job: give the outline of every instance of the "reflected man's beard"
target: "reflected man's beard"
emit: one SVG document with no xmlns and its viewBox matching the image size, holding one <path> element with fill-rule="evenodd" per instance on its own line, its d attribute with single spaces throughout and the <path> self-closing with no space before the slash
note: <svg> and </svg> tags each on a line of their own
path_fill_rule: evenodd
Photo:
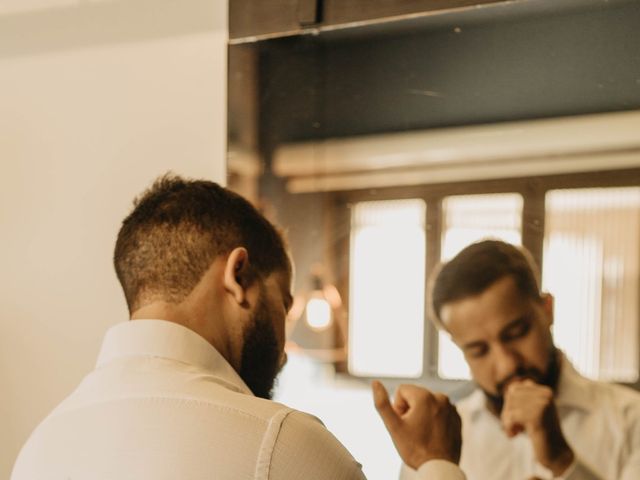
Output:
<svg viewBox="0 0 640 480">
<path fill-rule="evenodd" d="M 530 368 L 520 367 L 511 375 L 500 382 L 496 385 L 497 395 L 483 390 L 490 410 L 495 414 L 499 416 L 501 414 L 504 404 L 504 394 L 509 383 L 515 379 L 532 379 L 536 384 L 547 386 L 555 391 L 557 386 L 560 371 L 559 352 L 554 348 L 552 348 L 546 372 L 542 372 L 535 368 Z"/>
<path fill-rule="evenodd" d="M 276 378 L 280 369 L 281 354 L 273 323 L 264 293 L 262 291 L 255 313 L 249 326 L 245 331 L 243 348 L 239 375 L 256 397 L 272 399 L 272 392 Z"/>
</svg>

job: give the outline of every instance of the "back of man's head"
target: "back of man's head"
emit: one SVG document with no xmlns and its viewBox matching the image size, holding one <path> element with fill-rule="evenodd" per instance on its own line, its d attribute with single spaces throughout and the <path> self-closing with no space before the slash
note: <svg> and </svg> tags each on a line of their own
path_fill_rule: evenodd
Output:
<svg viewBox="0 0 640 480">
<path fill-rule="evenodd" d="M 188 180 L 168 174 L 159 179 L 134 202 L 134 209 L 124 220 L 117 239 L 114 255 L 114 265 L 128 304 L 129 311 L 133 312 L 148 303 L 159 300 L 171 303 L 179 303 L 192 291 L 215 258 L 229 253 L 236 247 L 245 247 L 249 254 L 252 275 L 256 278 L 263 278 L 276 271 L 290 271 L 290 265 L 284 242 L 276 228 L 267 220 L 245 199 L 213 182 L 200 180 Z"/>
<path fill-rule="evenodd" d="M 466 247 L 451 260 L 435 271 L 431 278 L 429 292 L 429 302 L 432 320 L 440 328 L 446 329 L 442 322 L 440 314 L 442 307 L 446 304 L 481 294 L 497 281 L 507 276 L 511 276 L 514 280 L 518 289 L 523 296 L 539 301 L 541 300 L 538 270 L 529 252 L 522 248 L 497 240 L 485 240 Z"/>
</svg>

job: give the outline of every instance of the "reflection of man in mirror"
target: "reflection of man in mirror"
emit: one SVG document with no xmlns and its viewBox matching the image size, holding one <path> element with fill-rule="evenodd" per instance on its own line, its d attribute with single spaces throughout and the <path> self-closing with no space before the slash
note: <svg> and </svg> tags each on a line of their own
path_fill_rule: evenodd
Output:
<svg viewBox="0 0 640 480">
<path fill-rule="evenodd" d="M 20 453 L 11 478 L 17 480 L 72 479 L 113 480 L 146 480 L 330 479 L 363 480 L 361 467 L 317 419 L 269 400 L 275 377 L 284 361 L 285 316 L 291 305 L 291 266 L 284 242 L 277 230 L 248 201 L 209 181 L 189 181 L 166 175 L 137 201 L 134 209 L 123 223 L 115 246 L 114 264 L 129 307 L 131 320 L 112 327 L 106 335 L 96 367 L 67 399 L 38 426 Z M 380 383 L 374 385 L 375 402 L 404 461 L 420 471 L 421 478 L 459 479 L 460 419 L 447 399 L 415 386 L 399 388 L 393 407 Z"/>
<path fill-rule="evenodd" d="M 430 286 L 430 304 L 433 319 L 439 327 L 447 331 L 463 352 L 478 389 L 457 405 L 463 421 L 463 442 L 461 466 L 470 480 L 509 480 L 536 477 L 543 478 L 628 480 L 640 478 L 640 395 L 631 389 L 588 380 L 577 373 L 567 359 L 554 345 L 550 328 L 553 321 L 553 298 L 540 292 L 537 270 L 528 252 L 499 241 L 487 240 L 467 247 L 435 273 Z M 580 329 L 580 319 L 572 319 Z"/>
</svg>

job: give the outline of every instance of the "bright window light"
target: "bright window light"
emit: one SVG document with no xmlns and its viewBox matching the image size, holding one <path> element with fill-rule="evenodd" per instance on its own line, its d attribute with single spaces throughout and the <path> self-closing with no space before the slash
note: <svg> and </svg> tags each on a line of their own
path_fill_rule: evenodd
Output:
<svg viewBox="0 0 640 480">
<path fill-rule="evenodd" d="M 639 358 L 638 303 L 640 260 L 640 187 L 579 189 L 550 191 L 546 196 L 545 235 L 543 258 L 543 288 L 554 295 L 554 336 L 557 346 L 562 349 L 580 372 L 591 378 L 608 381 L 634 382 L 638 380 Z"/>
<path fill-rule="evenodd" d="M 349 372 L 359 376 L 410 377 L 421 377 L 423 367 L 424 302 L 425 280 L 425 233 L 426 203 L 419 199 L 357 203 L 352 209 L 350 264 L 349 357 Z"/>
<path fill-rule="evenodd" d="M 523 199 L 520 194 L 509 193 L 505 194 L 490 194 L 455 196 L 446 197 L 443 201 L 442 207 L 443 213 L 443 232 L 441 248 L 441 259 L 445 261 L 449 260 L 467 246 L 478 241 L 489 238 L 502 240 L 512 244 L 520 245 L 522 241 L 522 219 Z"/>
<path fill-rule="evenodd" d="M 520 245 L 522 241 L 522 220 L 523 199 L 521 195 L 513 193 L 506 194 L 494 194 L 451 196 L 444 199 L 442 204 L 443 218 L 443 230 L 441 249 L 441 257 L 443 261 L 449 260 L 467 246 L 478 241 L 488 238 L 499 239 L 513 244 Z M 439 331 L 438 363 L 438 373 L 441 378 L 452 379 L 470 379 L 470 373 L 462 352 L 451 340 L 449 335 L 445 332 Z"/>
</svg>

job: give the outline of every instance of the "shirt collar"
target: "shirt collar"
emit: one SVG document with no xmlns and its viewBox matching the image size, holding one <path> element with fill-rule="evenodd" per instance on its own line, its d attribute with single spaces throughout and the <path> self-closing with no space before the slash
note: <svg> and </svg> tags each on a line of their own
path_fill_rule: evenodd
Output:
<svg viewBox="0 0 640 480">
<path fill-rule="evenodd" d="M 594 407 L 588 392 L 590 381 L 580 375 L 562 352 L 559 352 L 560 356 L 560 375 L 555 398 L 556 406 L 561 407 L 578 408 L 587 411 Z M 466 404 L 473 418 L 485 411 L 489 413 L 486 407 L 486 401 L 485 394 L 478 388 L 467 399 Z"/>
<path fill-rule="evenodd" d="M 476 419 L 478 415 L 482 414 L 483 412 L 490 413 L 486 406 L 486 400 L 484 392 L 480 388 L 476 388 L 471 394 L 465 401 L 465 403 L 471 416 L 472 420 Z"/>
<path fill-rule="evenodd" d="M 97 362 L 96 368 L 99 368 L 113 361 L 128 357 L 156 357 L 168 359 L 196 366 L 210 372 L 223 381 L 232 390 L 251 395 L 253 394 L 237 373 L 219 352 L 205 339 L 193 331 L 179 324 L 163 320 L 147 319 L 141 319 L 120 323 L 110 328 L 106 333 Z"/>
<path fill-rule="evenodd" d="M 589 412 L 593 407 L 593 401 L 589 394 L 591 381 L 579 374 L 571 363 L 562 352 L 561 355 L 561 371 L 555 398 L 556 405 L 560 407 L 568 407 L 579 408 Z"/>
</svg>

